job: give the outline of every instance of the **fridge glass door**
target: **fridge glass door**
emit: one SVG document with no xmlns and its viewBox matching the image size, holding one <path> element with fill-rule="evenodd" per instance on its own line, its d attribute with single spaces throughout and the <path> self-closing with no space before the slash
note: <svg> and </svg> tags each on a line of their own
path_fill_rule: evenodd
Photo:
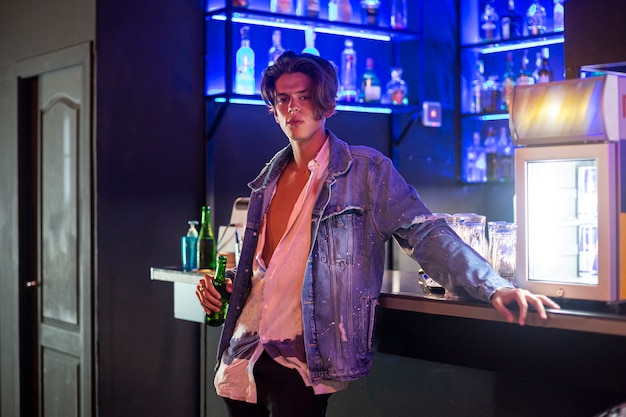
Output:
<svg viewBox="0 0 626 417">
<path fill-rule="evenodd" d="M 614 205 L 609 202 L 615 200 L 615 192 L 609 192 L 611 184 L 616 184 L 609 172 L 614 168 L 612 144 L 601 144 L 524 148 L 516 150 L 517 165 L 524 171 L 516 174 L 516 178 L 524 178 L 516 185 L 518 229 L 518 281 L 530 289 L 550 295 L 584 299 L 604 299 L 610 297 L 612 276 L 615 272 L 611 264 L 613 259 L 615 232 L 611 230 L 611 219 L 616 219 Z"/>
</svg>

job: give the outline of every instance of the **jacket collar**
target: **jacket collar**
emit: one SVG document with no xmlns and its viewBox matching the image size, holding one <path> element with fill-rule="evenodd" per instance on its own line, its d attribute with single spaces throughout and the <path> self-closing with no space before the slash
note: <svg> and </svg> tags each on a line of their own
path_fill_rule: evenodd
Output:
<svg viewBox="0 0 626 417">
<path fill-rule="evenodd" d="M 288 145 L 273 156 L 271 160 L 267 163 L 258 176 L 248 184 L 252 191 L 256 191 L 267 186 L 270 183 L 276 180 L 283 168 L 293 157 L 292 145 Z M 335 136 L 328 128 L 326 132 L 329 138 L 330 154 L 330 158 L 328 168 L 328 176 L 333 178 L 345 174 L 352 164 L 352 156 L 349 149 L 349 145 Z"/>
</svg>

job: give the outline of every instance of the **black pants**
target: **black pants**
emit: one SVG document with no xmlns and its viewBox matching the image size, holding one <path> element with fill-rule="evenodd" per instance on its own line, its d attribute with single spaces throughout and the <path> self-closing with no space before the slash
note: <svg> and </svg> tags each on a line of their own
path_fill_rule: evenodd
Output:
<svg viewBox="0 0 626 417">
<path fill-rule="evenodd" d="M 327 405 L 330 394 L 320 395 L 315 395 L 312 388 L 305 385 L 298 371 L 284 367 L 272 359 L 264 352 L 256 363 L 253 371 L 257 390 L 257 403 L 253 404 L 224 398 L 230 417 L 291 417 L 325 417 Z"/>
</svg>

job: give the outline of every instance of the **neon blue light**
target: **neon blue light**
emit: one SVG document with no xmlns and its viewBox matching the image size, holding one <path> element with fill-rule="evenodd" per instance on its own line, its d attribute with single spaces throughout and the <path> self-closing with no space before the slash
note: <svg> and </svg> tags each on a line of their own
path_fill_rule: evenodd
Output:
<svg viewBox="0 0 626 417">
<path fill-rule="evenodd" d="M 485 115 L 481 116 L 481 119 L 485 121 L 504 120 L 508 120 L 509 118 L 509 114 L 507 113 L 503 113 L 505 114 L 493 114 Z"/>
<path fill-rule="evenodd" d="M 315 27 L 314 32 L 335 35 L 348 36 L 365 39 L 383 41 L 387 42 L 391 40 L 391 35 L 370 33 L 360 30 L 352 30 L 348 28 Z M 293 23 L 277 20 L 278 21 L 260 19 L 249 17 L 244 17 L 238 14 L 234 14 L 232 20 L 233 22 L 263 26 L 276 27 L 297 30 L 304 30 L 310 26 L 310 24 L 298 23 Z M 212 20 L 226 21 L 226 15 L 213 15 Z"/>
<path fill-rule="evenodd" d="M 513 44 L 501 45 L 497 45 L 488 46 L 480 50 L 481 54 L 486 54 L 509 51 L 527 48 L 537 47 L 556 44 L 564 43 L 564 36 L 559 36 L 559 37 L 547 39 L 540 39 L 533 41 L 526 41 L 518 43 Z"/>
<path fill-rule="evenodd" d="M 342 111 L 359 112 L 368 113 L 385 114 L 389 114 L 393 111 L 389 108 L 381 107 L 359 106 L 347 105 L 337 105 L 335 110 Z M 260 99 L 250 99 L 242 98 L 236 97 L 238 98 L 230 98 L 228 103 L 239 104 L 256 105 L 260 105 L 264 106 L 266 105 L 264 101 Z M 218 103 L 225 103 L 227 98 L 223 97 L 218 97 L 213 100 Z"/>
</svg>

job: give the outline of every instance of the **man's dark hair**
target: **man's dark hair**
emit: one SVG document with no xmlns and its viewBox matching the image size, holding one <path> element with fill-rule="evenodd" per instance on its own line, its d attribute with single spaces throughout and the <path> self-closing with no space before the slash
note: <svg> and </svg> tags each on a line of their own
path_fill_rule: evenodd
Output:
<svg viewBox="0 0 626 417">
<path fill-rule="evenodd" d="M 317 115 L 320 119 L 326 112 L 334 112 L 338 87 L 337 71 L 332 63 L 318 56 L 307 53 L 298 54 L 292 51 L 286 51 L 278 58 L 274 64 L 267 69 L 263 77 L 261 85 L 261 93 L 263 98 L 267 105 L 273 109 L 276 103 L 276 82 L 278 78 L 284 74 L 298 73 L 302 73 L 310 77 L 311 81 L 311 87 L 310 94 L 314 107 L 317 111 Z"/>
</svg>

